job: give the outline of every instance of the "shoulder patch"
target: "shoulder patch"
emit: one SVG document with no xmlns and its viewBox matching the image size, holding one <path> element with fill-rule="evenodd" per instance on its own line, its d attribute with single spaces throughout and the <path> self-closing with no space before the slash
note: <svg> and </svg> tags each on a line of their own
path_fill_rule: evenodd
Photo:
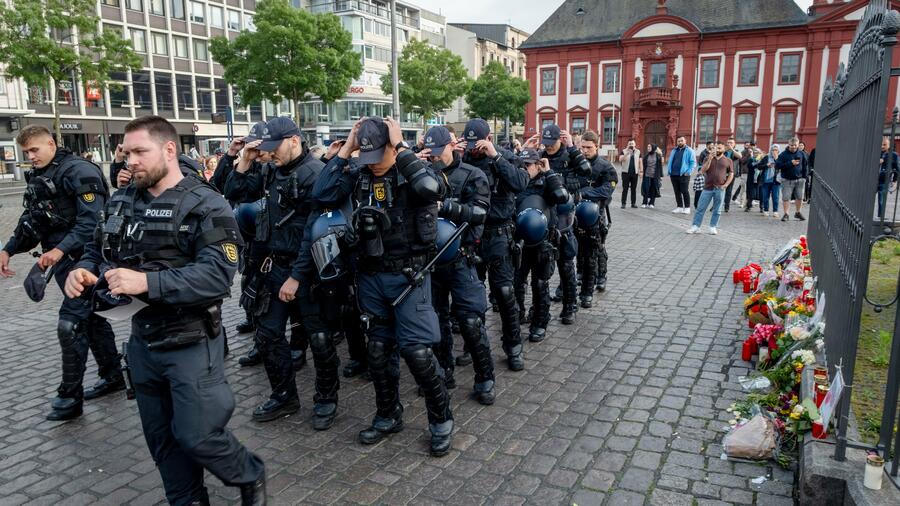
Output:
<svg viewBox="0 0 900 506">
<path fill-rule="evenodd" d="M 222 243 L 222 248 L 225 254 L 227 259 L 232 263 L 238 263 L 238 250 L 236 244 L 235 243 Z"/>
<path fill-rule="evenodd" d="M 94 193 L 92 192 L 88 192 L 90 193 L 86 193 L 82 194 L 82 199 L 87 203 L 91 203 L 95 201 L 96 197 Z"/>
</svg>

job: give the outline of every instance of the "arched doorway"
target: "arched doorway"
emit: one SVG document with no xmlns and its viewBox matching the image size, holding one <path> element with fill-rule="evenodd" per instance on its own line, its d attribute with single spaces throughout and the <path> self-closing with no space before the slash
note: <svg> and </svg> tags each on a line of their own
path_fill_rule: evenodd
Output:
<svg viewBox="0 0 900 506">
<path fill-rule="evenodd" d="M 663 153 L 667 153 L 667 130 L 665 122 L 656 120 L 647 123 L 644 130 L 644 142 L 639 146 L 642 152 L 646 150 L 647 144 L 655 144 L 661 149 Z"/>
</svg>

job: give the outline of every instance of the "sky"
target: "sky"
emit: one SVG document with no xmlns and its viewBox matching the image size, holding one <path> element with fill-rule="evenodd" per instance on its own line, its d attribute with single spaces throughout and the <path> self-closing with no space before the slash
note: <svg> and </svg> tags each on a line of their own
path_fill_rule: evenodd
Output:
<svg viewBox="0 0 900 506">
<path fill-rule="evenodd" d="M 563 0 L 519 0 L 514 2 L 495 0 L 456 0 L 449 3 L 445 0 L 411 0 L 411 2 L 431 11 L 438 12 L 447 17 L 448 22 L 493 23 L 506 23 L 532 33 L 562 4 Z M 813 0 L 794 0 L 804 10 L 810 6 Z"/>
</svg>

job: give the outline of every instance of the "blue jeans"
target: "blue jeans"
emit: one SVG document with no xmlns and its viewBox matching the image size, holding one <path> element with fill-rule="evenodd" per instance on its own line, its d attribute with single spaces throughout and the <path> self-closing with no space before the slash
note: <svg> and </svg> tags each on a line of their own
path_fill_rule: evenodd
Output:
<svg viewBox="0 0 900 506">
<path fill-rule="evenodd" d="M 769 211 L 769 201 L 771 200 L 773 213 L 777 213 L 779 209 L 780 194 L 781 186 L 774 182 L 762 183 L 760 190 L 760 204 L 763 211 Z"/>
<path fill-rule="evenodd" d="M 712 201 L 712 214 L 710 222 L 710 227 L 716 227 L 721 214 L 724 200 L 725 190 L 717 188 L 710 190 L 704 189 L 700 197 L 699 203 L 693 219 L 693 225 L 699 227 L 702 223 L 707 209 Z"/>
<path fill-rule="evenodd" d="M 884 213 L 885 205 L 887 201 L 888 190 L 889 186 L 888 183 L 879 183 L 878 185 L 877 196 L 878 212 L 877 216 L 880 218 Z"/>
</svg>

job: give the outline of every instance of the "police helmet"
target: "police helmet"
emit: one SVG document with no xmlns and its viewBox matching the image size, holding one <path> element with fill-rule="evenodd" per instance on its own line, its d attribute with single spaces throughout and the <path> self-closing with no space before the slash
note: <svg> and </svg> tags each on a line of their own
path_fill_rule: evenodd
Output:
<svg viewBox="0 0 900 506">
<path fill-rule="evenodd" d="M 457 230 L 457 225 L 451 221 L 444 218 L 438 218 L 437 223 L 437 232 L 435 242 L 436 247 L 440 250 L 450 239 Z M 461 242 L 461 237 L 457 237 L 444 252 L 437 258 L 436 265 L 445 265 L 450 263 L 456 258 L 460 248 Z"/>
<path fill-rule="evenodd" d="M 578 227 L 582 229 L 588 229 L 594 227 L 599 221 L 601 214 L 599 205 L 597 203 L 585 200 L 580 203 L 576 206 L 575 213 Z"/>
<path fill-rule="evenodd" d="M 324 212 L 314 221 L 310 232 L 312 241 L 311 252 L 321 280 L 326 281 L 337 278 L 346 271 L 341 255 L 340 240 L 346 233 L 349 225 L 345 216 L 341 210 Z"/>
<path fill-rule="evenodd" d="M 568 195 L 568 200 L 562 204 L 558 204 L 556 210 L 558 215 L 564 215 L 572 213 L 575 209 L 574 199 L 573 199 L 571 194 Z"/>
<path fill-rule="evenodd" d="M 257 217 L 262 207 L 262 200 L 240 204 L 233 210 L 234 216 L 240 232 L 245 239 L 252 239 L 255 235 Z"/>
<path fill-rule="evenodd" d="M 546 238 L 548 231 L 548 222 L 547 218 L 543 212 L 537 209 L 532 208 L 528 208 L 518 213 L 516 220 L 516 237 L 524 242 L 529 246 L 538 244 Z"/>
</svg>

